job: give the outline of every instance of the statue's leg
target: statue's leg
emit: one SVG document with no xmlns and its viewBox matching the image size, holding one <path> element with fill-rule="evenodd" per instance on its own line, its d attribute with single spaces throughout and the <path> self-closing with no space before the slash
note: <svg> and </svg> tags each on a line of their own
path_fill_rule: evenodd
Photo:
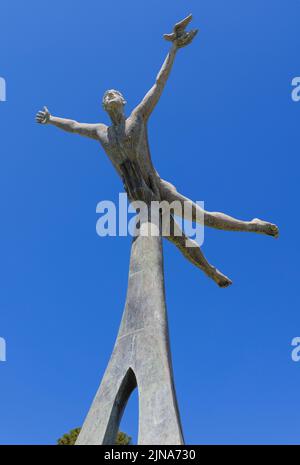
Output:
<svg viewBox="0 0 300 465">
<path fill-rule="evenodd" d="M 233 282 L 207 261 L 200 248 L 196 242 L 188 238 L 179 227 L 171 214 L 170 219 L 170 234 L 165 237 L 177 247 L 188 260 L 202 270 L 207 276 L 211 278 L 221 287 L 228 287 Z"/>
<path fill-rule="evenodd" d="M 175 211 L 176 215 L 185 217 L 187 219 L 191 219 L 191 218 L 186 215 L 192 214 L 192 220 L 200 223 L 204 222 L 205 226 L 213 227 L 213 228 L 230 231 L 243 231 L 259 233 L 268 235 L 278 237 L 279 233 L 278 228 L 276 225 L 256 218 L 250 221 L 245 221 L 237 219 L 223 213 L 217 212 L 210 212 L 200 209 L 202 208 L 186 197 L 179 193 L 173 185 L 161 179 L 160 186 L 161 199 L 170 202 L 179 201 L 181 206 Z M 185 204 L 189 208 L 184 208 Z"/>
</svg>

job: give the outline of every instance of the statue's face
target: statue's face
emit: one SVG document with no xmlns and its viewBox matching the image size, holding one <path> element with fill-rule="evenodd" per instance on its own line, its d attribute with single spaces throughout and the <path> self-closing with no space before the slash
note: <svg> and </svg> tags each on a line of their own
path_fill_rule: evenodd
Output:
<svg viewBox="0 0 300 465">
<path fill-rule="evenodd" d="M 113 89 L 106 91 L 103 97 L 103 106 L 106 111 L 112 110 L 116 110 L 123 111 L 123 108 L 126 102 L 123 96 L 120 92 Z"/>
</svg>

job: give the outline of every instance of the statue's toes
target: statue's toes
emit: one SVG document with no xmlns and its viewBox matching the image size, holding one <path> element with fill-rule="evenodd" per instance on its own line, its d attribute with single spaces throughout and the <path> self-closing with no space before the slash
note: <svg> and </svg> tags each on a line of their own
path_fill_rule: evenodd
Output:
<svg viewBox="0 0 300 465">
<path fill-rule="evenodd" d="M 217 286 L 224 288 L 229 286 L 233 283 L 232 282 L 227 276 L 220 272 L 217 268 L 213 267 L 211 267 L 211 273 L 210 275 L 213 280 L 219 285 Z"/>
<path fill-rule="evenodd" d="M 232 281 L 228 278 L 225 276 L 223 276 L 218 282 L 219 287 L 224 288 L 229 287 L 232 283 Z"/>
<path fill-rule="evenodd" d="M 279 237 L 279 229 L 277 225 L 269 222 L 264 221 L 258 218 L 255 218 L 250 222 L 255 225 L 256 229 L 255 232 L 268 235 L 277 238 Z"/>
</svg>

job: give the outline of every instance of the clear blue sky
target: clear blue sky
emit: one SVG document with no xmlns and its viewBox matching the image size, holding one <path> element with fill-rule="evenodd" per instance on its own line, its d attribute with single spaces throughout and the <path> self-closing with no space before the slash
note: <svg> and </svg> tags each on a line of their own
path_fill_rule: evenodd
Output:
<svg viewBox="0 0 300 465">
<path fill-rule="evenodd" d="M 184 194 L 195 200 L 204 200 L 207 210 L 221 211 L 246 219 L 261 217 L 280 225 L 281 239 L 207 229 L 203 249 L 208 259 L 234 280 L 232 288 L 220 289 L 189 263 L 168 242 L 164 245 L 167 299 L 176 385 L 186 442 L 191 444 L 272 443 L 300 443 L 300 363 L 291 362 L 291 338 L 300 335 L 299 296 L 299 128 L 300 104 L 291 100 L 291 78 L 300 75 L 299 48 L 299 0 L 272 0 L 244 2 L 237 0 L 142 1 L 55 0 L 51 2 L 6 0 L 1 5 L 1 52 L 0 73 L 7 81 L 7 102 L 0 104 L 1 136 L 0 194 L 1 198 L 0 335 L 7 340 L 7 363 L 0 363 L 0 444 L 53 444 L 62 433 L 82 424 L 110 356 L 124 305 L 131 238 L 101 238 L 96 235 L 96 204 L 103 199 L 117 200 L 121 184 L 106 156 L 96 142 L 33 123 L 36 111 L 46 104 L 54 115 L 69 117 L 86 122 L 108 121 L 100 104 L 103 92 L 109 87 L 120 89 L 128 100 L 128 113 L 152 84 L 169 47 L 161 36 L 190 11 L 200 32 L 192 46 L 179 52 L 169 83 L 150 121 L 149 133 L 153 159 L 160 175 L 174 183 Z M 121 428 L 136 437 L 137 409 L 132 399 Z"/>
</svg>

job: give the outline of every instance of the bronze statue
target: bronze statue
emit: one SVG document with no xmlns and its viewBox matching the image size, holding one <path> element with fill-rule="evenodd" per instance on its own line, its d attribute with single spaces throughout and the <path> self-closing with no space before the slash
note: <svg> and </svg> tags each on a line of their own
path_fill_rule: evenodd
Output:
<svg viewBox="0 0 300 465">
<path fill-rule="evenodd" d="M 43 124 L 50 124 L 69 132 L 82 135 L 97 140 L 102 146 L 123 181 L 130 200 L 144 200 L 143 193 L 148 189 L 154 199 L 164 200 L 171 203 L 178 200 L 182 204 L 187 201 L 191 208 L 193 220 L 197 220 L 197 209 L 205 225 L 222 230 L 255 232 L 277 237 L 279 233 L 276 225 L 256 218 L 250 221 L 243 221 L 218 212 L 199 211 L 200 207 L 177 191 L 173 185 L 160 178 L 152 163 L 147 134 L 147 122 L 155 107 L 158 102 L 171 71 L 178 50 L 191 43 L 198 31 L 194 30 L 187 32 L 186 27 L 192 19 L 192 15 L 189 16 L 175 25 L 173 33 L 164 35 L 164 38 L 172 43 L 170 50 L 158 74 L 153 86 L 128 117 L 125 116 L 124 109 L 126 102 L 122 94 L 118 91 L 113 89 L 106 91 L 103 97 L 103 107 L 110 117 L 112 123 L 109 127 L 102 123 L 88 124 L 52 116 L 46 107 L 37 113 L 36 122 Z M 171 233 L 167 238 L 176 245 L 186 258 L 201 269 L 221 287 L 226 287 L 232 283 L 230 279 L 223 274 L 208 262 L 195 242 L 187 238 L 171 216 Z M 133 182 L 133 174 L 139 181 L 138 186 Z M 183 208 L 177 213 L 182 215 Z"/>
</svg>

